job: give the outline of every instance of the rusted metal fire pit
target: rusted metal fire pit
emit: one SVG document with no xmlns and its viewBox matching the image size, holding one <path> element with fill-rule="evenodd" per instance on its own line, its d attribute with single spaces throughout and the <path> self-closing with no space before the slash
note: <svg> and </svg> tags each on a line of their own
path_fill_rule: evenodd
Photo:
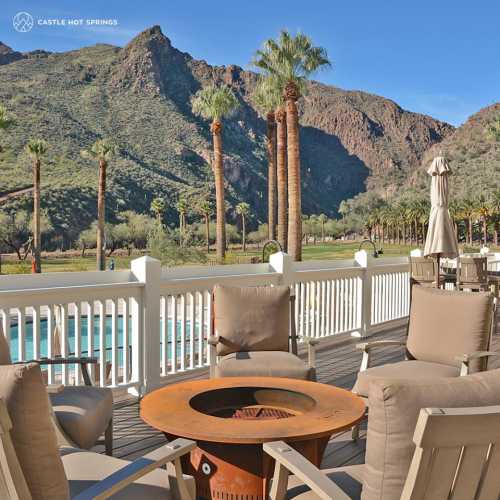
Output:
<svg viewBox="0 0 500 500">
<path fill-rule="evenodd" d="M 365 407 L 361 399 L 349 392 L 332 386 L 311 382 L 288 379 L 255 377 L 241 377 L 187 382 L 166 387 L 150 393 L 141 401 L 141 418 L 150 425 L 164 432 L 168 439 L 184 437 L 196 440 L 198 445 L 184 464 L 185 472 L 196 478 L 198 496 L 208 499 L 261 500 L 267 497 L 268 485 L 273 472 L 273 461 L 262 452 L 262 443 L 277 440 L 285 440 L 315 464 L 319 466 L 327 443 L 332 434 L 351 427 L 364 417 Z"/>
</svg>

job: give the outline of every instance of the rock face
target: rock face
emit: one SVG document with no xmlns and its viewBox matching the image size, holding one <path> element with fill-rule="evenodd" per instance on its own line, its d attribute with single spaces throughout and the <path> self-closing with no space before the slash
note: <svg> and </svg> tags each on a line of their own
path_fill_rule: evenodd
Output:
<svg viewBox="0 0 500 500">
<path fill-rule="evenodd" d="M 21 54 L 0 43 L 0 100 L 15 116 L 22 117 L 5 137 L 6 152 L 1 156 L 0 184 L 12 189 L 23 183 L 24 171 L 16 159 L 27 139 L 34 134 L 45 136 L 51 142 L 51 156 L 42 175 L 51 193 L 46 207 L 57 229 L 71 224 L 56 218 L 62 199 L 69 221 L 75 213 L 86 215 L 73 218 L 84 227 L 95 217 L 94 198 L 96 183 L 95 167 L 82 159 L 78 152 L 100 137 L 110 136 L 120 145 L 120 154 L 110 169 L 109 198 L 110 216 L 128 207 L 147 212 L 152 198 L 163 195 L 168 203 L 167 216 L 176 220 L 174 206 L 179 195 L 189 195 L 194 201 L 214 190 L 211 168 L 211 140 L 208 124 L 191 113 L 191 98 L 198 89 L 213 82 L 231 86 L 241 105 L 235 116 L 224 122 L 223 133 L 229 215 L 233 215 L 233 207 L 242 200 L 251 204 L 254 224 L 266 219 L 266 176 L 265 123 L 252 105 L 251 94 L 257 80 L 257 75 L 234 65 L 212 66 L 175 48 L 157 25 L 141 33 L 123 48 L 99 45 L 65 53 L 50 54 L 42 51 Z M 300 101 L 302 178 L 304 212 L 334 215 L 340 201 L 365 190 L 367 186 L 377 189 L 400 186 L 420 162 L 426 150 L 453 132 L 453 127 L 428 117 L 405 111 L 392 101 L 362 92 L 352 92 L 312 82 L 305 98 Z"/>
</svg>

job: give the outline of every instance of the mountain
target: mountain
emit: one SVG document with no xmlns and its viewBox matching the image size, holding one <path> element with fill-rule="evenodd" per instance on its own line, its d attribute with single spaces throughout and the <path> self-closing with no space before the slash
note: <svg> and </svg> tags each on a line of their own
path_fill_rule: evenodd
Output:
<svg viewBox="0 0 500 500">
<path fill-rule="evenodd" d="M 225 83 L 234 89 L 241 106 L 234 118 L 225 122 L 223 133 L 229 216 L 234 217 L 234 205 L 243 200 L 251 204 L 254 224 L 266 220 L 266 180 L 265 123 L 251 104 L 251 93 L 257 81 L 256 74 L 233 65 L 214 67 L 175 48 L 157 25 L 137 35 L 124 49 L 109 45 L 98 45 L 64 53 L 39 52 L 19 53 L 0 43 L 0 100 L 15 117 L 15 125 L 0 137 L 3 149 L 0 153 L 0 193 L 29 185 L 29 160 L 23 150 L 28 138 L 43 137 L 50 143 L 50 152 L 42 166 L 43 206 L 48 212 L 56 231 L 66 238 L 73 238 L 96 217 L 97 167 L 79 153 L 101 137 L 111 137 L 119 145 L 120 153 L 109 165 L 108 216 L 111 220 L 117 212 L 130 208 L 147 213 L 154 197 L 163 196 L 168 204 L 167 217 L 172 222 L 178 219 L 174 207 L 179 196 L 186 196 L 194 202 L 212 192 L 211 141 L 208 124 L 191 113 L 190 99 L 197 90 L 210 82 Z M 412 172 L 412 167 L 421 160 L 427 149 L 453 133 L 453 127 L 429 117 L 406 111 L 390 100 L 358 91 L 347 91 L 313 82 L 300 105 L 304 212 L 334 215 L 340 201 L 353 196 L 369 187 L 397 189 Z M 27 197 L 13 203 L 30 204 Z"/>
<path fill-rule="evenodd" d="M 423 164 L 428 166 L 435 155 L 444 154 L 449 161 L 452 172 L 450 183 L 452 196 L 459 198 L 464 197 L 474 197 L 482 194 L 486 194 L 485 189 L 500 190 L 500 145 L 493 142 L 486 134 L 487 126 L 500 117 L 500 102 L 482 109 L 471 117 L 453 133 L 446 137 L 441 143 L 430 148 L 423 156 Z M 414 175 L 414 179 L 418 179 L 415 184 L 426 184 L 422 179 L 426 170 L 420 169 L 419 175 Z"/>
</svg>

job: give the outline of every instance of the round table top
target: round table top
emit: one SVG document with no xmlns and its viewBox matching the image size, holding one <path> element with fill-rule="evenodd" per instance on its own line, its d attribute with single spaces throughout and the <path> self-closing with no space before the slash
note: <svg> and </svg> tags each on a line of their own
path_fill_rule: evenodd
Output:
<svg viewBox="0 0 500 500">
<path fill-rule="evenodd" d="M 297 441 L 325 437 L 349 428 L 361 420 L 365 413 L 365 405 L 359 397 L 349 391 L 332 386 L 314 382 L 283 378 L 261 377 L 233 377 L 227 378 L 192 381 L 175 384 L 153 391 L 142 399 L 140 407 L 141 418 L 148 424 L 161 431 L 174 436 L 203 441 L 240 444 L 255 444 L 276 440 Z M 313 400 L 309 408 L 303 413 L 286 418 L 263 420 L 248 420 L 233 418 L 223 418 L 203 413 L 194 409 L 190 402 L 197 395 L 218 389 L 246 388 L 244 387 L 256 387 L 260 389 L 275 389 L 304 394 Z"/>
</svg>

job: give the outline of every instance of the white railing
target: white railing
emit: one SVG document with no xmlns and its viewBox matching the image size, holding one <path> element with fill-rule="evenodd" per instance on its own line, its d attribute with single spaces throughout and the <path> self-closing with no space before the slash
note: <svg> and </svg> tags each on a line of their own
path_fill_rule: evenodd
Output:
<svg viewBox="0 0 500 500">
<path fill-rule="evenodd" d="M 212 290 L 215 284 L 246 286 L 287 284 L 295 294 L 295 318 L 298 335 L 327 339 L 343 333 L 364 337 L 376 331 L 405 321 L 409 305 L 409 282 L 407 258 L 372 259 L 362 250 L 352 260 L 293 262 L 287 254 L 273 254 L 269 264 L 171 268 L 162 270 L 159 262 L 148 257 L 133 260 L 129 271 L 58 273 L 23 276 L 5 276 L 0 278 L 0 320 L 14 360 L 37 359 L 57 355 L 94 356 L 99 362 L 90 369 L 93 381 L 101 386 L 129 388 L 142 393 L 162 384 L 167 377 L 208 366 L 209 360 L 207 339 L 212 333 Z M 77 364 L 59 367 L 51 366 L 46 372 L 48 383 L 82 384 Z"/>
</svg>

